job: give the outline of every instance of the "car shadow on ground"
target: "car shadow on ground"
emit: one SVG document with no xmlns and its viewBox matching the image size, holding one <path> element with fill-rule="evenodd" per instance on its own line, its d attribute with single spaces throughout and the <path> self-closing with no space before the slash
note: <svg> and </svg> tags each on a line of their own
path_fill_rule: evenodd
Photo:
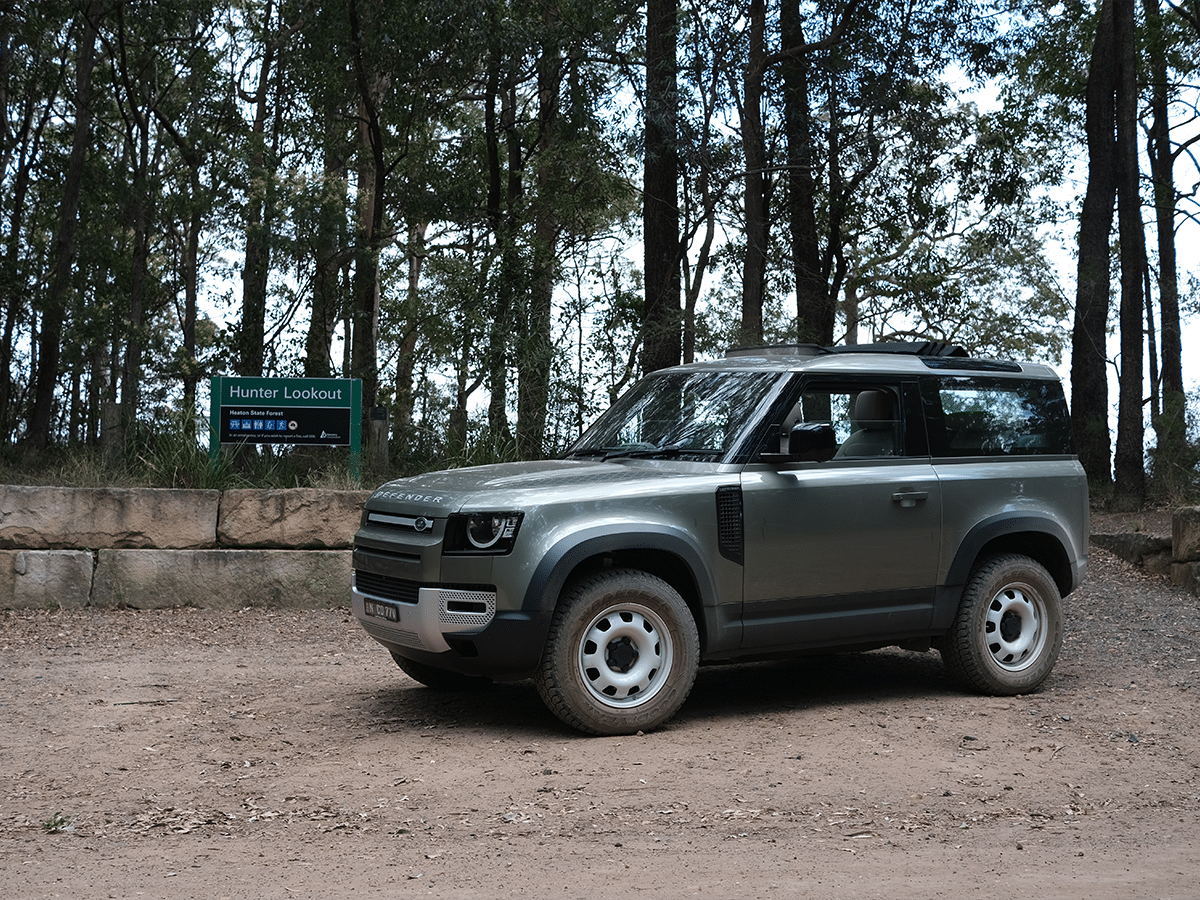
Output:
<svg viewBox="0 0 1200 900">
<path fill-rule="evenodd" d="M 932 698 L 954 693 L 955 689 L 946 679 L 940 657 L 936 652 L 918 653 L 890 649 L 879 651 L 817 655 L 763 662 L 706 667 L 701 670 L 689 699 L 673 721 L 680 723 L 758 715 L 781 714 L 797 710 L 871 704 L 901 698 L 928 696 Z"/>
<path fill-rule="evenodd" d="M 956 692 L 945 678 L 938 654 L 887 650 L 803 657 L 781 660 L 702 667 L 688 700 L 670 723 L 673 728 L 753 715 L 785 714 L 796 710 L 865 704 L 917 696 L 939 697 Z M 467 727 L 487 731 L 519 732 L 528 737 L 555 739 L 577 733 L 557 721 L 542 703 L 531 681 L 489 684 L 474 690 L 453 692 L 428 689 L 397 673 L 395 687 L 381 687 L 359 694 L 358 702 L 346 705 L 357 726 L 376 732 L 422 729 Z"/>
</svg>

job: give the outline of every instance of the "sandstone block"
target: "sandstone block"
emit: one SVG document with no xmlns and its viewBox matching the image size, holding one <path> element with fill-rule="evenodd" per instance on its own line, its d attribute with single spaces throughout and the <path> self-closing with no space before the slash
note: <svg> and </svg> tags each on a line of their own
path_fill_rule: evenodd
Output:
<svg viewBox="0 0 1200 900">
<path fill-rule="evenodd" d="M 0 609 L 63 609 L 83 607 L 88 604 L 92 585 L 93 565 L 92 554 L 86 551 L 64 550 L 21 550 L 17 551 L 0 551 Z"/>
<path fill-rule="evenodd" d="M 222 497 L 218 528 L 218 538 L 222 546 L 331 549 L 350 547 L 359 523 L 362 507 L 370 492 L 311 489 L 246 490 L 226 490 Z"/>
<path fill-rule="evenodd" d="M 326 608 L 349 604 L 351 551 L 225 550 L 164 551 L 158 550 L 101 550 L 98 555 L 92 598 L 93 605 L 107 607 L 130 607 L 140 609 L 194 606 L 203 608 L 236 609 L 247 607 L 298 608 Z"/>
<path fill-rule="evenodd" d="M 1141 532 L 1124 532 L 1113 534 L 1093 534 L 1090 539 L 1091 543 L 1108 550 L 1127 562 L 1136 565 L 1143 565 L 1146 559 L 1160 553 L 1169 552 L 1171 543 L 1168 539 L 1154 536 Z"/>
<path fill-rule="evenodd" d="M 162 489 L 76 488 L 0 485 L 0 549 L 91 549 L 105 547 L 132 548 L 189 548 L 210 547 L 215 544 L 217 517 L 220 493 L 216 491 Z"/>
<path fill-rule="evenodd" d="M 1193 562 L 1200 561 L 1200 507 L 1185 507 L 1174 510 L 1172 521 L 1172 547 L 1174 559 L 1178 562 Z"/>
<path fill-rule="evenodd" d="M 1174 585 L 1181 587 L 1194 594 L 1200 595 L 1200 562 L 1175 562 L 1171 568 L 1171 580 Z"/>
</svg>

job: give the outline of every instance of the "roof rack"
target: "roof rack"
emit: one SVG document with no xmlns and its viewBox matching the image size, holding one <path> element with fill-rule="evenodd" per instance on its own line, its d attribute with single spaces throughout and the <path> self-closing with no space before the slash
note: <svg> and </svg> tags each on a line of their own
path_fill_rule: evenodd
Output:
<svg viewBox="0 0 1200 900">
<path fill-rule="evenodd" d="M 752 356 L 816 356 L 830 354 L 865 352 L 913 355 L 925 357 L 949 357 L 964 358 L 969 356 L 966 350 L 958 345 L 940 341 L 888 341 L 884 342 L 826 347 L 814 344 L 784 344 L 731 348 L 726 353 L 726 358 Z"/>
<path fill-rule="evenodd" d="M 830 349 L 814 344 L 776 344 L 729 348 L 725 354 L 725 358 L 748 357 L 781 356 L 817 356 L 831 352 Z"/>
<path fill-rule="evenodd" d="M 928 341 L 890 341 L 875 343 L 839 346 L 826 348 L 830 353 L 870 352 L 911 355 L 926 357 L 950 357 L 965 358 L 970 356 L 962 346 L 942 341 Z"/>
</svg>

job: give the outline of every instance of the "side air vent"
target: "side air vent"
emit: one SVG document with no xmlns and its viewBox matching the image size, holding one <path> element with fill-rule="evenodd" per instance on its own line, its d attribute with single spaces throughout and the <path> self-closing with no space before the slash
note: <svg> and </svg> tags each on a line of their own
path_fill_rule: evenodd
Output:
<svg viewBox="0 0 1200 900">
<path fill-rule="evenodd" d="M 719 550 L 722 556 L 740 565 L 744 562 L 743 511 L 742 488 L 738 485 L 727 485 L 716 488 L 716 506 L 718 529 L 718 540 Z"/>
</svg>

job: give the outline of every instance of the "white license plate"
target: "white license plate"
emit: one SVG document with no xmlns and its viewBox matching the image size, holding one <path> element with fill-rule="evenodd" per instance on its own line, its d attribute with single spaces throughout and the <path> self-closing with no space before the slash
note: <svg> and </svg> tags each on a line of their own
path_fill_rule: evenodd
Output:
<svg viewBox="0 0 1200 900">
<path fill-rule="evenodd" d="M 366 615 L 375 618 L 383 619 L 391 622 L 400 623 L 400 609 L 393 604 L 372 599 L 364 599 L 364 611 Z"/>
</svg>

